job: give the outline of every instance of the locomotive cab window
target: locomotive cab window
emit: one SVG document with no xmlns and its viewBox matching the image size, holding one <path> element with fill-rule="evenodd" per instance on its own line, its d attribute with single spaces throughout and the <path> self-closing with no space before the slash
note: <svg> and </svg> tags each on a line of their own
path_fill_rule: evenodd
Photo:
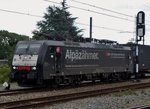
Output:
<svg viewBox="0 0 150 109">
<path fill-rule="evenodd" d="M 17 48 L 15 53 L 18 54 L 28 54 L 37 55 L 41 46 L 41 44 L 19 44 Z"/>
<path fill-rule="evenodd" d="M 39 44 L 31 44 L 29 47 L 29 53 L 31 53 L 33 55 L 39 54 L 38 53 L 41 45 Z"/>
<path fill-rule="evenodd" d="M 16 54 L 22 54 L 26 53 L 28 46 L 27 44 L 22 44 L 18 45 L 18 46 L 16 50 Z"/>
</svg>

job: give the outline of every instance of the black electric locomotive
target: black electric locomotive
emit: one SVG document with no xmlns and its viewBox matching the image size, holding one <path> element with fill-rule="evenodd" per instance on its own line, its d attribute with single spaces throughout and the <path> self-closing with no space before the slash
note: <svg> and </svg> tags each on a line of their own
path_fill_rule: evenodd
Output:
<svg viewBox="0 0 150 109">
<path fill-rule="evenodd" d="M 83 81 L 89 80 L 93 81 L 98 80 L 102 81 L 108 79 L 127 79 L 129 78 L 133 71 L 133 66 L 132 51 L 130 47 L 116 44 L 100 44 L 86 42 L 84 43 L 64 41 L 21 41 L 17 44 L 16 49 L 13 57 L 12 66 L 12 70 L 10 74 L 10 80 L 18 82 L 18 84 L 22 86 L 26 86 L 47 85 L 70 84 L 78 84 L 82 82 Z"/>
</svg>

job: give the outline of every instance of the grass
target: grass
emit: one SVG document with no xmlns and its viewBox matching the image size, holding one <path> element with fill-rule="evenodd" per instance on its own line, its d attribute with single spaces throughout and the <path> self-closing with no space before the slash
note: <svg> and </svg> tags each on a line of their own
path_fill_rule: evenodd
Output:
<svg viewBox="0 0 150 109">
<path fill-rule="evenodd" d="M 126 90 L 128 91 L 123 91 L 111 94 L 111 96 L 119 97 L 124 96 L 133 95 L 137 95 L 137 93 L 135 91 L 131 90 Z"/>
<path fill-rule="evenodd" d="M 8 64 L 6 64 L 0 67 L 0 83 L 2 83 L 8 80 L 9 75 L 10 71 L 10 68 Z"/>
</svg>

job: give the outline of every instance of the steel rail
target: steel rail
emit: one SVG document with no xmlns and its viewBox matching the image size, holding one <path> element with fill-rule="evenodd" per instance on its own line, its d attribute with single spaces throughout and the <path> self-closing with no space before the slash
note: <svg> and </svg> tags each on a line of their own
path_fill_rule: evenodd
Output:
<svg viewBox="0 0 150 109">
<path fill-rule="evenodd" d="M 39 91 L 40 92 L 42 90 L 38 90 L 33 88 L 28 88 L 24 89 L 16 89 L 10 90 L 0 91 L 0 97 L 3 96 L 8 96 L 20 94 L 29 93 Z"/>
<path fill-rule="evenodd" d="M 23 109 L 30 107 L 37 107 L 45 105 L 48 105 L 61 102 L 65 102 L 71 100 L 79 99 L 88 97 L 100 95 L 116 92 L 118 92 L 131 89 L 137 89 L 141 88 L 150 87 L 150 82 L 146 83 L 141 83 L 129 85 L 113 87 L 111 88 L 107 88 L 95 90 L 94 89 L 91 91 L 85 91 L 74 93 L 60 95 L 52 96 L 43 97 L 30 99 L 17 101 L 10 102 L 0 103 L 0 107 L 2 107 L 4 109 L 20 109 L 21 107 L 21 109 L 25 108 Z"/>
<path fill-rule="evenodd" d="M 137 107 L 127 108 L 130 109 L 150 109 L 150 105 L 145 105 Z"/>
</svg>

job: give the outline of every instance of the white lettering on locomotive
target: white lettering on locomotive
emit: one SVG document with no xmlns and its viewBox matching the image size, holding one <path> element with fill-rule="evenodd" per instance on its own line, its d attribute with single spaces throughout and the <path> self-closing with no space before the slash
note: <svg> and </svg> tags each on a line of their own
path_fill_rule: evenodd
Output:
<svg viewBox="0 0 150 109">
<path fill-rule="evenodd" d="M 84 50 L 81 51 L 77 50 L 74 51 L 70 50 L 67 49 L 65 59 L 71 59 L 71 61 L 76 60 L 89 59 L 95 59 L 93 60 L 99 59 L 98 54 L 98 52 L 92 53 L 88 53 Z"/>
<path fill-rule="evenodd" d="M 119 53 L 112 53 L 110 54 L 111 58 L 125 58 L 125 54 Z"/>
</svg>

